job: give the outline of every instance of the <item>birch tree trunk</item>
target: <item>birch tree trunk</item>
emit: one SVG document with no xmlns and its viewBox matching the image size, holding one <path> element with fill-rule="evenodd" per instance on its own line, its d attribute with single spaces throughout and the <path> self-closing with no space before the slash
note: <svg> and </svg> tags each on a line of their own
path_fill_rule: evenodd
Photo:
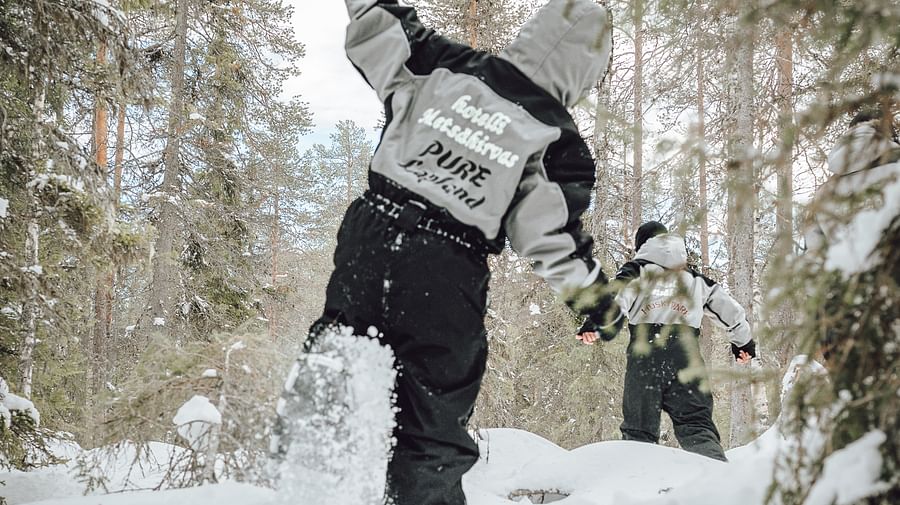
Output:
<svg viewBox="0 0 900 505">
<path fill-rule="evenodd" d="M 733 20 L 734 54 L 729 77 L 735 81 L 731 87 L 733 120 L 728 156 L 728 204 L 729 286 L 734 297 L 746 309 L 748 321 L 753 322 L 754 229 L 755 193 L 755 179 L 751 152 L 753 145 L 752 118 L 751 113 L 754 95 L 753 82 L 753 42 L 754 32 L 751 26 L 743 23 L 743 19 L 752 7 L 750 2 L 742 4 L 740 15 Z M 740 375 L 732 384 L 730 447 L 738 446 L 749 442 L 753 435 L 753 418 L 750 381 Z M 750 368 L 734 363 L 734 367 L 745 373 Z"/>
<path fill-rule="evenodd" d="M 632 220 L 632 229 L 636 231 L 642 221 L 642 169 L 643 125 L 642 121 L 643 109 L 642 103 L 643 83 L 643 53 L 643 21 L 644 7 L 643 0 L 637 0 L 634 4 L 634 78 L 633 87 L 634 108 L 633 115 L 634 122 L 633 129 L 633 159 Z"/>
<path fill-rule="evenodd" d="M 171 94 L 168 113 L 167 139 L 164 154 L 165 173 L 161 189 L 162 194 L 155 252 L 152 263 L 152 275 L 150 305 L 150 324 L 167 336 L 172 337 L 172 324 L 166 319 L 174 305 L 177 271 L 175 244 L 178 210 L 173 202 L 180 188 L 180 138 L 184 109 L 184 72 L 186 53 L 187 18 L 191 0 L 178 0 L 176 6 L 175 40 L 171 76 Z"/>
<path fill-rule="evenodd" d="M 37 321 L 40 313 L 39 302 L 39 275 L 41 270 L 39 266 L 40 226 L 38 220 L 40 209 L 33 185 L 28 184 L 28 216 L 27 220 L 24 257 L 25 261 L 25 279 L 26 289 L 23 307 L 24 332 L 22 347 L 20 353 L 20 373 L 22 394 L 27 400 L 32 398 L 34 363 L 34 352 L 37 342 Z M 42 160 L 44 153 L 44 132 L 40 130 L 44 122 L 45 108 L 45 87 L 41 77 L 35 83 L 35 95 L 32 111 L 38 128 L 32 152 L 32 162 L 37 166 Z M 31 170 L 32 181 L 37 175 L 37 170 Z"/>
</svg>

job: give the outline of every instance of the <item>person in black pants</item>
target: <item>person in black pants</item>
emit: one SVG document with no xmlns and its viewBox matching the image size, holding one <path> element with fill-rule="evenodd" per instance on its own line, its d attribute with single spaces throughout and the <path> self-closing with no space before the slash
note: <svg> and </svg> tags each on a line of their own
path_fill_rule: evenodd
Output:
<svg viewBox="0 0 900 505">
<path fill-rule="evenodd" d="M 711 394 L 700 387 L 705 374 L 699 348 L 700 325 L 705 313 L 725 328 L 731 340 L 732 351 L 737 361 L 746 363 L 757 354 L 744 310 L 721 286 L 687 266 L 687 255 L 683 238 L 668 232 L 662 223 L 651 221 L 642 225 L 635 235 L 635 258 L 621 267 L 616 276 L 621 287 L 617 296 L 618 316 L 608 323 L 594 315 L 588 316 L 577 337 L 589 345 L 598 339 L 612 340 L 627 318 L 631 339 L 628 346 L 623 402 L 623 421 L 621 428 L 623 439 L 658 443 L 661 409 L 671 416 L 676 437 L 683 449 L 723 461 L 726 460 L 718 432 L 712 418 L 713 402 Z M 678 375 L 685 370 L 692 371 L 692 379 L 683 381 Z"/>
<path fill-rule="evenodd" d="M 592 238 L 581 229 L 580 216 L 589 204 L 595 173 L 593 160 L 568 111 L 598 83 L 608 69 L 612 30 L 607 12 L 590 0 L 551 0 L 522 30 L 518 38 L 498 56 L 447 40 L 421 24 L 412 8 L 391 1 L 346 0 L 350 19 L 346 43 L 348 57 L 385 104 L 386 122 L 370 166 L 368 191 L 350 206 L 340 228 L 323 315 L 313 326 L 307 348 L 314 348 L 317 335 L 330 325 L 350 326 L 360 336 L 375 326 L 382 342 L 392 348 L 398 365 L 396 445 L 388 465 L 387 494 L 395 505 L 464 505 L 461 476 L 478 461 L 477 447 L 465 429 L 475 403 L 486 364 L 487 346 L 484 322 L 489 274 L 486 256 L 501 251 L 507 238 L 516 252 L 533 260 L 535 271 L 569 302 L 578 298 L 582 313 L 594 312 L 604 299 L 594 295 L 608 280 L 591 254 Z"/>
</svg>

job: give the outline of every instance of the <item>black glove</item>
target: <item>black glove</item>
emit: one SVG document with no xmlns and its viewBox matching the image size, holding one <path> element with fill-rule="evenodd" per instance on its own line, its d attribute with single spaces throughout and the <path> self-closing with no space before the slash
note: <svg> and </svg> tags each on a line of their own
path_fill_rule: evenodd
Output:
<svg viewBox="0 0 900 505">
<path fill-rule="evenodd" d="M 601 269 L 596 279 L 590 286 L 577 290 L 572 296 L 567 299 L 567 303 L 572 310 L 578 314 L 586 317 L 585 321 L 576 334 L 580 335 L 587 332 L 595 332 L 599 334 L 601 339 L 605 341 L 611 340 L 617 335 L 625 319 L 620 316 L 620 311 L 615 301 L 615 294 L 609 285 L 609 280 Z"/>
<path fill-rule="evenodd" d="M 603 323 L 609 318 L 600 314 L 593 315 L 589 315 L 577 333 L 579 335 L 588 332 L 594 332 L 598 333 L 601 339 L 605 341 L 613 340 L 617 335 L 623 325 L 624 318 L 620 317 L 612 322 Z"/>
<path fill-rule="evenodd" d="M 740 358 L 741 351 L 743 351 L 750 355 L 751 359 L 752 358 L 756 357 L 756 345 L 755 341 L 751 338 L 744 346 L 739 347 L 732 343 L 731 346 L 731 351 L 735 357 L 736 360 Z"/>
</svg>

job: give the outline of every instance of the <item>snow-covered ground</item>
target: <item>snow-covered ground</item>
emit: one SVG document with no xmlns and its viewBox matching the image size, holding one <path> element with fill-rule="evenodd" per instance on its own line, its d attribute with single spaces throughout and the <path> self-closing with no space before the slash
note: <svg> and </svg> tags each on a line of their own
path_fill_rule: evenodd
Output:
<svg viewBox="0 0 900 505">
<path fill-rule="evenodd" d="M 464 486 L 470 505 L 504 505 L 529 502 L 524 491 L 546 490 L 545 500 L 565 505 L 714 505 L 724 504 L 762 505 L 773 473 L 776 445 L 765 439 L 777 435 L 770 432 L 756 444 L 728 452 L 731 462 L 724 463 L 672 448 L 626 441 L 605 441 L 567 451 L 536 435 L 515 429 L 490 429 L 481 431 L 478 437 L 482 455 L 480 461 L 464 478 Z M 124 492 L 102 495 L 82 496 L 83 487 L 73 479 L 71 466 L 61 465 L 28 472 L 0 472 L 0 481 L 7 483 L 0 491 L 10 505 L 30 503 L 44 505 L 270 505 L 283 502 L 284 497 L 269 489 L 233 482 L 177 490 Z M 805 503 L 809 505 L 847 504 L 880 488 L 877 479 L 881 461 L 877 450 L 885 435 L 875 431 L 829 459 L 824 474 Z M 166 470 L 161 466 L 150 465 L 132 477 L 136 485 L 150 486 Z M 163 461 L 169 447 L 159 444 L 152 452 Z M 113 472 L 118 474 L 111 490 L 123 484 L 124 466 Z"/>
<path fill-rule="evenodd" d="M 476 466 L 464 477 L 463 484 L 470 505 L 501 505 L 528 503 L 551 503 L 563 505 L 764 505 L 774 475 L 783 474 L 777 463 L 789 458 L 795 446 L 780 433 L 777 423 L 751 444 L 728 451 L 728 464 L 683 451 L 662 446 L 624 441 L 603 441 L 568 451 L 536 435 L 516 429 L 486 429 L 474 434 L 482 455 Z M 52 505 L 271 505 L 287 503 L 294 505 L 322 505 L 308 500 L 299 501 L 270 489 L 236 482 L 228 482 L 185 489 L 154 491 L 136 491 L 156 487 L 169 469 L 167 464 L 185 449 L 156 442 L 138 456 L 129 443 L 113 457 L 97 450 L 87 453 L 105 460 L 108 494 L 83 496 L 84 486 L 74 478 L 75 462 L 30 471 L 0 473 L 0 493 L 10 505 L 29 504 Z M 885 487 L 878 481 L 882 460 L 878 449 L 887 436 L 876 430 L 830 456 L 803 505 L 848 505 Z M 817 364 L 798 357 L 790 367 L 783 386 L 789 390 L 801 369 L 821 374 Z M 61 444 L 57 451 L 70 458 L 75 454 L 72 445 Z M 355 503 L 333 505 L 362 505 Z"/>
</svg>

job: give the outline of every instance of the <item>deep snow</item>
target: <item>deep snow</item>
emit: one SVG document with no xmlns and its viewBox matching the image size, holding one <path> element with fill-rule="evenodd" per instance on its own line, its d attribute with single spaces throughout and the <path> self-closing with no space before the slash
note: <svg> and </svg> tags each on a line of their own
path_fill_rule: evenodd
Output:
<svg viewBox="0 0 900 505">
<path fill-rule="evenodd" d="M 514 429 L 487 429 L 473 433 L 481 452 L 479 462 L 464 478 L 463 483 L 470 505 L 504 505 L 529 502 L 525 491 L 546 490 L 548 500 L 561 505 L 763 505 L 773 476 L 779 474 L 778 463 L 795 449 L 795 442 L 783 436 L 777 422 L 751 444 L 727 452 L 730 462 L 724 463 L 673 448 L 627 441 L 603 441 L 568 451 L 534 434 Z M 129 491 L 103 495 L 81 496 L 84 487 L 76 482 L 72 474 L 74 463 L 26 472 L 0 473 L 0 480 L 7 484 L 0 491 L 10 505 L 27 503 L 45 505 L 268 505 L 289 501 L 296 505 L 321 505 L 308 500 L 298 501 L 273 490 L 235 482 L 227 482 L 186 489 L 158 491 Z M 884 488 L 877 480 L 882 466 L 878 447 L 887 438 L 883 432 L 874 431 L 827 458 L 823 472 L 803 505 L 846 505 Z M 135 455 L 133 447 L 127 445 L 118 457 L 107 460 L 110 491 L 155 487 L 161 480 L 174 453 L 185 450 L 155 442 L 137 467 L 131 465 Z M 788 392 L 800 373 L 825 373 L 817 363 L 798 357 L 791 363 L 783 385 Z M 88 454 L 104 457 L 102 452 L 96 450 Z M 71 457 L 72 447 L 63 447 Z M 809 437 L 816 437 L 812 427 Z"/>
<path fill-rule="evenodd" d="M 774 467 L 775 446 L 765 439 L 777 434 L 767 432 L 758 443 L 728 453 L 731 463 L 724 463 L 673 448 L 627 441 L 604 441 L 568 451 L 534 434 L 514 429 L 490 429 L 479 432 L 478 440 L 482 455 L 478 463 L 464 478 L 464 486 L 470 505 L 505 505 L 530 502 L 524 496 L 517 502 L 507 497 L 521 490 L 559 491 L 570 496 L 554 502 L 563 505 L 717 505 L 723 504 L 762 505 Z M 282 498 L 273 490 L 240 483 L 229 482 L 186 489 L 159 491 L 134 491 L 104 495 L 80 496 L 82 488 L 75 482 L 64 465 L 27 472 L 0 473 L 7 486 L 0 491 L 11 505 L 27 503 L 46 505 L 270 505 Z M 829 458 L 824 474 L 804 505 L 845 505 L 882 487 L 876 482 L 881 462 L 877 447 L 886 438 L 883 433 L 873 432 Z M 163 467 L 157 467 L 137 481 L 150 486 L 154 477 L 160 477 Z M 167 450 L 160 444 L 156 451 Z"/>
</svg>

